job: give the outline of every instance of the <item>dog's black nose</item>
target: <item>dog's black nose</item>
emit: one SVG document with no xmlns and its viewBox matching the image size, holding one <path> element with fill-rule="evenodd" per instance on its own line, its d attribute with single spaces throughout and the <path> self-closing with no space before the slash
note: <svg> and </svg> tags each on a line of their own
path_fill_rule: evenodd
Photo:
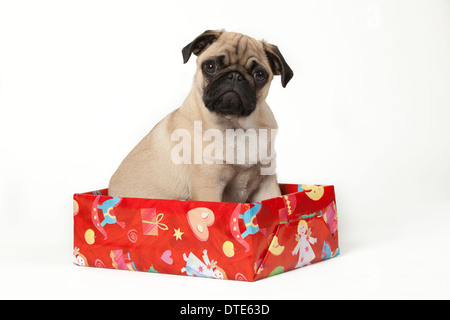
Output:
<svg viewBox="0 0 450 320">
<path fill-rule="evenodd" d="M 238 72 L 231 72 L 227 75 L 228 79 L 229 79 L 233 81 L 233 82 L 237 81 L 241 81 L 243 80 L 243 76 Z"/>
</svg>

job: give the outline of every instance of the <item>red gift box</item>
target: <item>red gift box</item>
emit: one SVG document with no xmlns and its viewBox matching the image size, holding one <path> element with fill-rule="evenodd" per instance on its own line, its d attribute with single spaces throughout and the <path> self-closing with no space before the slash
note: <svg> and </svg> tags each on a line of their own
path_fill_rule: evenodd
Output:
<svg viewBox="0 0 450 320">
<path fill-rule="evenodd" d="M 107 189 L 74 195 L 74 262 L 78 265 L 139 271 L 247 281 L 254 281 L 331 258 L 339 255 L 336 204 L 333 186 L 281 184 L 282 196 L 255 203 L 229 203 L 112 197 L 107 196 Z"/>
</svg>

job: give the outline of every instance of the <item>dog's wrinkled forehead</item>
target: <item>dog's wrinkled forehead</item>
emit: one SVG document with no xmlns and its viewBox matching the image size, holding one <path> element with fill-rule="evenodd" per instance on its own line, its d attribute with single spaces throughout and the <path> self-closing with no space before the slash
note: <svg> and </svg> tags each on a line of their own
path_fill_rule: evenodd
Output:
<svg viewBox="0 0 450 320">
<path fill-rule="evenodd" d="M 266 58 L 262 42 L 241 34 L 240 33 L 224 32 L 212 45 L 205 50 L 198 62 L 200 63 L 211 56 L 224 55 L 224 63 L 227 65 L 241 65 L 248 68 L 254 61 L 264 65 L 268 68 L 270 67 Z"/>
<path fill-rule="evenodd" d="M 263 41 L 258 41 L 250 37 L 238 33 L 228 32 L 221 30 L 207 30 L 196 38 L 182 49 L 183 63 L 188 63 L 191 54 L 198 56 L 197 63 L 199 66 L 207 59 L 211 57 L 216 57 L 222 53 L 225 63 L 229 65 L 234 64 L 244 66 L 247 70 L 250 64 L 256 63 L 263 66 L 266 70 L 270 70 L 268 75 L 281 75 L 282 86 L 285 87 L 293 76 L 293 72 L 285 60 L 277 46 Z"/>
</svg>

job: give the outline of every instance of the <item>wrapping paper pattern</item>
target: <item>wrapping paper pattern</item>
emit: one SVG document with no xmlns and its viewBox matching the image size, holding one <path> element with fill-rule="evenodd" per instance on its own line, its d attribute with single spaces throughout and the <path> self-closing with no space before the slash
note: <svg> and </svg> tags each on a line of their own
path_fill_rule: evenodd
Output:
<svg viewBox="0 0 450 320">
<path fill-rule="evenodd" d="M 254 281 L 335 257 L 339 254 L 336 200 L 333 186 L 313 185 L 280 184 L 283 196 L 256 203 L 228 203 L 108 197 L 106 189 L 74 195 L 74 246 L 73 257 L 75 265 L 157 273 L 165 273 L 198 277 L 248 281 Z"/>
</svg>

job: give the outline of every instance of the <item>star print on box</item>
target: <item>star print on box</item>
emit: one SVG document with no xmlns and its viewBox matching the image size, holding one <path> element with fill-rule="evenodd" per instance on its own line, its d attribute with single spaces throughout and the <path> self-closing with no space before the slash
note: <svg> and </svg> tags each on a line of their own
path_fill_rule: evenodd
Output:
<svg viewBox="0 0 450 320">
<path fill-rule="evenodd" d="M 179 227 L 178 229 L 174 229 L 175 233 L 172 235 L 177 238 L 175 239 L 177 240 L 182 240 L 182 236 L 184 233 L 185 232 L 181 232 Z"/>
<path fill-rule="evenodd" d="M 109 197 L 106 189 L 74 195 L 74 243 L 73 260 L 76 265 L 153 273 L 165 273 L 219 279 L 254 281 L 329 259 L 339 255 L 336 200 L 333 186 L 280 184 L 283 196 L 254 203 L 226 203 Z"/>
</svg>

